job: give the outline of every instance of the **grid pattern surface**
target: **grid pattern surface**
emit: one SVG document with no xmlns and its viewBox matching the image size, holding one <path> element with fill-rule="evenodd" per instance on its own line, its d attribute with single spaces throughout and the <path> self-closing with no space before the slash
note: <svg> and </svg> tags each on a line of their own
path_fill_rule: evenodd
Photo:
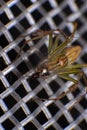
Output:
<svg viewBox="0 0 87 130">
<path fill-rule="evenodd" d="M 78 26 L 76 34 L 72 44 L 75 45 L 80 45 L 82 48 L 82 52 L 78 61 L 78 63 L 87 63 L 87 0 L 0 0 L 0 130 L 59 130 L 73 130 L 71 129 L 80 130 L 87 130 L 87 94 L 82 98 L 80 102 L 71 107 L 73 103 L 75 103 L 80 96 L 84 94 L 85 85 L 83 81 L 79 84 L 77 89 L 72 93 L 68 94 L 61 99 L 56 101 L 50 100 L 41 101 L 40 98 L 47 98 L 53 95 L 56 97 L 62 92 L 67 90 L 71 83 L 67 81 L 60 79 L 56 76 L 46 79 L 40 78 L 33 80 L 29 77 L 35 72 L 35 68 L 39 62 L 43 60 L 43 59 L 47 54 L 47 39 L 42 39 L 38 40 L 25 45 L 25 46 L 20 53 L 21 48 L 25 42 L 25 37 L 27 41 L 30 35 L 27 38 L 27 34 L 30 34 L 34 31 L 38 29 L 48 30 L 53 29 L 59 28 L 65 31 L 68 36 L 72 31 L 72 24 L 66 21 L 78 21 Z M 87 69 L 84 69 L 85 75 L 87 75 Z"/>
</svg>

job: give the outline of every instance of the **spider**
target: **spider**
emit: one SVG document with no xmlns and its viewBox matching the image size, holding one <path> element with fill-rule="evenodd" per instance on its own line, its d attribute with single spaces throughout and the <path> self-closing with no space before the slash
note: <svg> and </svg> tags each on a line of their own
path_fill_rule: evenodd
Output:
<svg viewBox="0 0 87 130">
<path fill-rule="evenodd" d="M 46 78 L 50 76 L 51 75 L 55 74 L 59 77 L 65 79 L 74 83 L 66 92 L 64 92 L 56 98 L 50 100 L 56 100 L 60 99 L 65 95 L 70 92 L 74 91 L 77 87 L 80 79 L 82 76 L 86 84 L 87 84 L 86 78 L 81 68 L 87 67 L 87 64 L 74 64 L 78 57 L 81 51 L 81 47 L 79 46 L 70 46 L 70 43 L 74 37 L 75 32 L 77 27 L 77 22 L 73 23 L 74 27 L 73 31 L 70 36 L 67 36 L 62 30 L 58 29 L 47 31 L 37 30 L 36 32 L 32 33 L 33 37 L 33 38 L 25 42 L 28 43 L 30 41 L 38 39 L 44 37 L 48 35 L 49 37 L 48 51 L 48 55 L 46 59 L 41 62 L 37 67 L 34 74 L 32 74 L 31 78 L 34 79 L 41 77 L 39 78 Z M 60 33 L 64 38 L 64 39 L 60 45 L 59 43 L 60 37 Z M 75 74 L 78 75 L 78 79 L 71 77 L 71 74 Z M 77 100 L 80 101 L 82 97 L 81 97 Z M 87 93 L 87 89 L 86 87 L 86 91 Z"/>
</svg>

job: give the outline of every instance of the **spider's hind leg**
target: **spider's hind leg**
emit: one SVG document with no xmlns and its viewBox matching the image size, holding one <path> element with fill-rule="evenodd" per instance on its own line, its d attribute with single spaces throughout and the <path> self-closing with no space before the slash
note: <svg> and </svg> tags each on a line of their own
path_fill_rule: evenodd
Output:
<svg viewBox="0 0 87 130">
<path fill-rule="evenodd" d="M 72 102 L 72 104 L 73 105 L 69 106 L 68 110 L 72 109 L 73 106 L 75 106 L 75 104 L 79 103 L 85 96 L 87 93 L 87 80 L 86 76 L 82 70 L 81 73 L 78 74 L 78 83 L 80 83 L 79 82 L 82 77 L 85 85 L 85 88 L 83 88 L 80 94 L 75 98 L 74 102 Z M 73 89 L 72 93 L 78 86 L 80 84 L 77 84 L 77 86 L 75 85 L 74 87 L 74 85 L 70 87 L 71 89 L 72 91 Z"/>
</svg>

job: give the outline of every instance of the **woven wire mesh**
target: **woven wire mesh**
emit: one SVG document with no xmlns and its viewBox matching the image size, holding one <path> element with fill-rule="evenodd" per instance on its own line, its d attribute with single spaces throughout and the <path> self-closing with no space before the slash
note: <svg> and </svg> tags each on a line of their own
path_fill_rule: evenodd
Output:
<svg viewBox="0 0 87 130">
<path fill-rule="evenodd" d="M 47 30 L 59 28 L 63 30 L 69 35 L 72 31 L 72 24 L 66 21 L 78 21 L 78 26 L 76 34 L 75 39 L 72 44 L 74 45 L 78 45 L 82 46 L 82 52 L 78 61 L 78 63 L 87 63 L 87 4 L 87 0 L 8 0 L 0 0 L 0 48 L 0 102 L 0 130 L 37 130 L 35 129 L 42 130 L 69 130 L 73 129 L 78 130 L 87 130 L 87 97 L 86 95 L 82 98 L 80 102 L 76 104 L 70 109 L 71 105 L 79 98 L 77 97 L 82 96 L 85 85 L 83 81 L 79 84 L 77 89 L 73 93 L 69 93 L 61 99 L 56 101 L 52 100 L 47 100 L 43 101 L 39 98 L 47 98 L 53 95 L 57 97 L 60 93 L 64 91 L 70 86 L 70 82 L 58 78 L 58 77 L 54 76 L 50 78 L 45 79 L 39 78 L 34 80 L 30 80 L 31 75 L 35 72 L 35 68 L 39 62 L 43 60 L 43 59 L 47 54 L 47 40 L 40 39 L 34 42 L 27 44 L 20 53 L 20 49 L 24 43 L 26 36 L 34 31 L 38 29 L 42 29 Z M 84 69 L 85 74 L 87 74 L 87 69 Z"/>
</svg>

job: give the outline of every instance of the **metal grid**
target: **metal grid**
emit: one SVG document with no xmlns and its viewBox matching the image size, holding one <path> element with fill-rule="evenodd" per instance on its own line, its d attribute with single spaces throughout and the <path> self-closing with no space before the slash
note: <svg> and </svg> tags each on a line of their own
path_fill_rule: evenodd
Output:
<svg viewBox="0 0 87 130">
<path fill-rule="evenodd" d="M 78 44 L 82 46 L 82 50 L 81 57 L 78 61 L 80 63 L 87 63 L 87 22 L 87 1 L 85 0 L 38 0 L 0 0 L 0 47 L 0 100 L 0 130 L 34 130 L 38 129 L 39 130 L 69 130 L 73 129 L 78 130 L 87 130 L 87 96 L 85 96 L 80 102 L 76 104 L 70 110 L 69 108 L 78 98 L 82 93 L 83 95 L 84 86 L 83 82 L 79 85 L 77 89 L 72 93 L 67 94 L 65 97 L 60 100 L 56 101 L 51 101 L 47 100 L 42 102 L 38 97 L 43 98 L 47 98 L 53 95 L 57 96 L 63 91 L 67 89 L 71 82 L 67 82 L 55 76 L 47 79 L 39 79 L 32 81 L 30 78 L 33 72 L 36 65 L 40 61 L 46 56 L 47 48 L 46 40 L 41 40 L 27 44 L 25 48 L 23 48 L 22 52 L 18 58 L 16 58 L 20 51 L 21 46 L 24 44 L 24 36 L 30 33 L 39 28 L 45 30 L 59 28 L 63 29 L 68 35 L 72 30 L 72 24 L 68 23 L 67 24 L 67 20 L 72 21 L 78 21 L 78 28 L 76 34 L 75 39 L 72 44 L 74 45 Z M 87 73 L 87 69 L 84 69 L 86 75 Z"/>
</svg>

